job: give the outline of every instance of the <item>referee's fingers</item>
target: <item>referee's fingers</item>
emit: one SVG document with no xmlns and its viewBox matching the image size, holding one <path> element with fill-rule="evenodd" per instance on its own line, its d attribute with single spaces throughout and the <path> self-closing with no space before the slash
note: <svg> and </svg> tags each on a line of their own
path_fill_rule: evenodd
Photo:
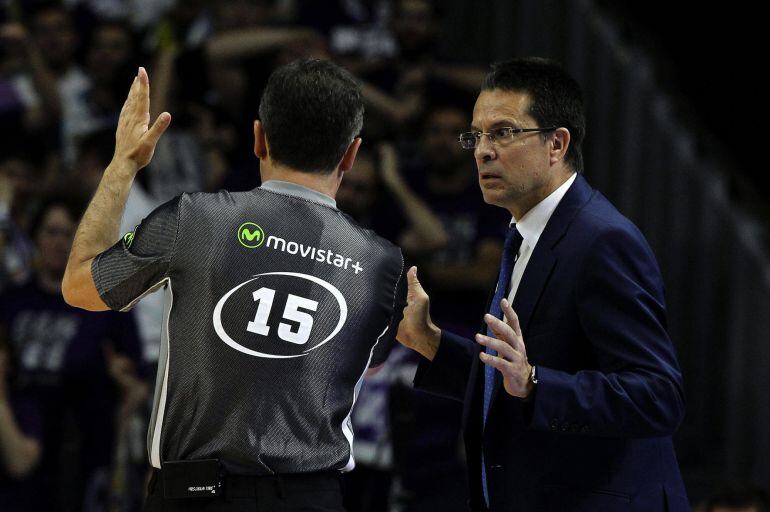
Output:
<svg viewBox="0 0 770 512">
<path fill-rule="evenodd" d="M 145 135 L 148 144 L 153 148 L 155 147 L 159 139 L 171 123 L 171 116 L 168 112 L 164 112 L 159 115 L 154 124 L 148 130 Z"/>
</svg>

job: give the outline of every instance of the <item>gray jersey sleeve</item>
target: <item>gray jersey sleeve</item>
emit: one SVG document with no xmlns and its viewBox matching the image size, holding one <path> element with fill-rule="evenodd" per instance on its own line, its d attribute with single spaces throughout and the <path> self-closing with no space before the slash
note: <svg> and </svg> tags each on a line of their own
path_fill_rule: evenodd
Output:
<svg viewBox="0 0 770 512">
<path fill-rule="evenodd" d="M 174 253 L 179 225 L 180 195 L 152 211 L 133 232 L 129 232 L 113 246 L 94 258 L 91 269 L 93 280 L 104 303 L 112 309 L 122 311 L 129 310 L 144 295 L 163 285 L 169 274 L 169 269 Z"/>
<path fill-rule="evenodd" d="M 370 363 L 369 367 L 375 367 L 384 363 L 396 342 L 396 336 L 399 325 L 403 317 L 403 311 L 407 304 L 406 297 L 407 292 L 406 275 L 406 270 L 402 264 L 402 269 L 395 288 L 394 303 L 394 308 L 391 321 L 386 331 L 375 347 L 372 359 Z"/>
</svg>

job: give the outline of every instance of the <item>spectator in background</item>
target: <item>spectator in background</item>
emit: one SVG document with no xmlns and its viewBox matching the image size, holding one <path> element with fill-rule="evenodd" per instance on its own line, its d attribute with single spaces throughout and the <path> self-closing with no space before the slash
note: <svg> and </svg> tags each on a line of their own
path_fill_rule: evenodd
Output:
<svg viewBox="0 0 770 512">
<path fill-rule="evenodd" d="M 346 65 L 363 79 L 363 87 L 368 113 L 367 131 L 377 136 L 396 136 L 408 139 L 419 131 L 419 120 L 434 98 L 441 95 L 447 87 L 461 90 L 468 94 L 475 94 L 483 79 L 484 71 L 473 67 L 448 63 L 437 54 L 436 43 L 440 36 L 442 20 L 439 10 L 440 4 L 431 0 L 395 0 L 393 4 L 391 28 L 397 42 L 398 51 L 393 58 L 377 61 L 356 60 L 346 59 Z"/>
<path fill-rule="evenodd" d="M 407 232 L 402 238 L 402 246 L 406 254 L 418 262 L 426 288 L 431 290 L 431 307 L 437 317 L 452 328 L 471 335 L 475 332 L 489 289 L 495 281 L 501 251 L 506 217 L 494 208 L 484 203 L 478 184 L 477 172 L 457 142 L 457 134 L 467 130 L 470 120 L 461 100 L 451 105 L 433 106 L 426 116 L 418 149 L 405 166 L 404 172 L 413 188 L 440 220 L 449 241 L 441 248 L 430 247 L 420 243 L 420 236 L 413 232 Z M 457 301 L 458 294 L 469 301 Z"/>
<path fill-rule="evenodd" d="M 384 197 L 378 169 L 378 161 L 372 149 L 367 146 L 362 146 L 358 153 L 354 167 L 354 172 L 347 174 L 339 189 L 337 196 L 337 202 L 340 209 L 352 217 L 363 227 L 377 231 L 378 226 L 390 218 L 392 211 L 385 210 Z M 395 243 L 395 233 L 388 233 L 387 239 Z"/>
<path fill-rule="evenodd" d="M 764 489 L 750 484 L 742 483 L 730 483 L 719 488 L 698 507 L 698 512 L 770 512 L 770 497 Z"/>
<path fill-rule="evenodd" d="M 29 223 L 30 209 L 37 204 L 36 187 L 42 180 L 41 171 L 31 155 L 27 155 L 24 151 L 12 151 L 0 159 L 0 291 L 10 284 L 19 283 L 27 279 L 31 270 L 34 247 L 26 232 Z"/>
<path fill-rule="evenodd" d="M 121 22 L 103 22 L 93 29 L 86 59 L 86 80 L 75 84 L 70 88 L 66 88 L 61 91 L 62 112 L 62 144 L 63 158 L 67 167 L 72 167 L 75 162 L 77 143 L 79 138 L 98 130 L 115 127 L 125 94 L 125 84 L 130 82 L 137 69 L 138 49 L 136 39 L 129 26 Z"/>
<path fill-rule="evenodd" d="M 404 465 L 407 448 L 402 441 L 413 428 L 415 412 L 412 406 L 401 400 L 392 400 L 392 390 L 399 385 L 403 389 L 411 383 L 417 367 L 417 358 L 407 350 L 399 346 L 394 348 L 386 361 L 377 372 L 365 377 L 351 418 L 355 436 L 353 448 L 356 464 L 354 470 L 343 475 L 343 496 L 346 510 L 361 512 L 388 512 L 394 509 L 400 510 L 413 499 L 413 495 L 404 489 Z"/>
<path fill-rule="evenodd" d="M 113 313 L 90 313 L 67 306 L 61 295 L 61 282 L 77 220 L 83 211 L 84 203 L 74 194 L 54 193 L 45 198 L 31 224 L 31 235 L 37 249 L 35 271 L 25 284 L 8 288 L 0 296 L 0 331 L 4 332 L 15 355 L 14 365 L 18 370 L 19 385 L 40 395 L 45 428 L 42 434 L 42 458 L 40 464 L 40 487 L 35 492 L 52 498 L 54 502 L 47 510 L 79 510 L 87 493 L 95 492 L 91 485 L 104 482 L 110 469 L 119 417 L 142 405 L 147 395 L 147 386 L 141 378 L 140 345 L 132 316 Z"/>
<path fill-rule="evenodd" d="M 26 147 L 34 140 L 34 152 L 51 153 L 59 147 L 60 125 L 62 113 L 62 97 L 71 97 L 68 91 L 84 89 L 88 80 L 75 59 L 79 40 L 71 16 L 60 4 L 52 2 L 42 2 L 31 6 L 25 17 L 26 26 L 19 22 L 7 23 L 0 28 L 0 44 L 6 52 L 3 68 L 12 89 L 18 97 L 18 102 L 6 100 L 0 125 L 4 141 L 9 142 L 9 147 Z M 9 117 L 9 108 L 14 104 L 22 106 L 22 111 L 16 113 L 22 117 L 15 119 Z M 23 126 L 24 130 L 18 130 L 19 125 Z"/>
<path fill-rule="evenodd" d="M 41 483 L 35 473 L 41 459 L 42 421 L 38 399 L 26 390 L 19 389 L 14 379 L 10 347 L 0 339 L 0 509 L 4 512 L 21 512 L 46 510 L 46 497 L 35 488 Z"/>
<path fill-rule="evenodd" d="M 300 25 L 311 27 L 326 35 L 332 52 L 347 65 L 361 61 L 370 62 L 394 57 L 397 51 L 396 42 L 390 26 L 392 14 L 392 2 L 388 0 L 338 0 L 323 2 L 308 0 L 296 0 L 296 18 Z"/>
<path fill-rule="evenodd" d="M 154 83 L 151 93 L 152 116 L 168 109 L 175 112 L 175 121 L 159 144 L 147 176 L 148 190 L 158 199 L 164 200 L 182 192 L 196 190 L 216 191 L 220 188 L 231 190 L 248 190 L 258 185 L 258 175 L 253 162 L 252 139 L 247 136 L 252 130 L 241 113 L 257 110 L 257 100 L 269 74 L 277 65 L 300 56 L 324 56 L 325 44 L 314 31 L 301 27 L 275 26 L 271 22 L 278 14 L 275 1 L 226 0 L 217 3 L 209 10 L 199 3 L 174 8 L 159 26 L 157 33 L 158 50 L 153 68 Z"/>
<path fill-rule="evenodd" d="M 36 133 L 45 122 L 44 110 L 39 97 L 35 92 L 33 82 L 25 72 L 27 59 L 26 33 L 21 25 L 15 23 L 9 24 L 0 24 L 0 135 L 3 141 L 3 146 L 17 147 L 24 142 L 23 134 Z"/>
<path fill-rule="evenodd" d="M 150 39 L 153 47 L 160 51 L 169 48 L 176 47 L 182 49 L 199 47 L 213 34 L 213 23 L 207 0 L 189 0 L 182 2 L 177 2 L 168 10 L 153 29 Z"/>
<path fill-rule="evenodd" d="M 443 248 L 448 240 L 447 234 L 439 219 L 418 195 L 414 193 L 400 172 L 398 156 L 393 146 L 387 142 L 377 146 L 376 152 L 365 148 L 360 151 L 354 172 L 348 175 L 338 194 L 338 201 L 342 210 L 349 214 L 363 226 L 374 230 L 403 247 L 408 243 L 419 245 L 429 251 Z"/>
<path fill-rule="evenodd" d="M 95 18 L 105 20 L 124 20 L 130 24 L 131 28 L 139 31 L 156 23 L 161 16 L 176 3 L 182 3 L 182 0 L 63 0 L 63 4 L 69 9 L 77 10 L 84 13 L 84 17 Z"/>
</svg>

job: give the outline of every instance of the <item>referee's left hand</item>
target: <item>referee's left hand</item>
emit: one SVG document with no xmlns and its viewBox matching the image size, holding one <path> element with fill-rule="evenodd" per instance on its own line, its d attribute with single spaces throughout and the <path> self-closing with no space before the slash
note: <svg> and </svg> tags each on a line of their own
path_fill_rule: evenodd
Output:
<svg viewBox="0 0 770 512">
<path fill-rule="evenodd" d="M 116 135 L 116 145 L 113 160 L 117 160 L 123 163 L 132 163 L 136 171 L 148 165 L 152 158 L 159 139 L 168 127 L 172 116 L 167 112 L 161 113 L 151 127 L 149 126 L 150 120 L 150 110 L 149 79 L 145 69 L 141 66 L 134 80 L 120 114 Z"/>
</svg>

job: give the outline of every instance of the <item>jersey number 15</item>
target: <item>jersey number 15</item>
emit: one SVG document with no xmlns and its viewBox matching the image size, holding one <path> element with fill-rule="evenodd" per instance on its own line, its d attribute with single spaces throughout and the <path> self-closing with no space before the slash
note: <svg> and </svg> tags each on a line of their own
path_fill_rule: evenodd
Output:
<svg viewBox="0 0 770 512">
<path fill-rule="evenodd" d="M 316 312 L 318 306 L 318 302 L 289 293 L 283 314 L 283 319 L 296 322 L 299 326 L 294 332 L 291 325 L 283 322 L 279 324 L 277 334 L 282 340 L 299 345 L 305 344 L 309 339 L 313 323 L 313 317 L 299 308 Z M 247 331 L 264 336 L 269 335 L 270 329 L 267 323 L 274 300 L 276 291 L 270 288 L 263 287 L 253 292 L 253 300 L 259 303 L 257 311 L 253 321 L 248 321 Z"/>
</svg>

